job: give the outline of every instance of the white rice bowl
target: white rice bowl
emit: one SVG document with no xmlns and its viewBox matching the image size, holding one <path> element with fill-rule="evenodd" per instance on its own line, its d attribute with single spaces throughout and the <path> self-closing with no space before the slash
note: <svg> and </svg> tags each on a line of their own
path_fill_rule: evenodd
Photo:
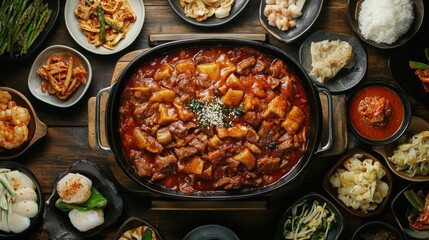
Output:
<svg viewBox="0 0 429 240">
<path fill-rule="evenodd" d="M 380 43 L 391 44 L 395 42 L 409 30 L 414 20 L 413 4 L 412 0 L 364 0 L 361 5 L 358 18 L 359 26 L 362 35 L 365 39 L 375 41 L 373 42 Z"/>
</svg>

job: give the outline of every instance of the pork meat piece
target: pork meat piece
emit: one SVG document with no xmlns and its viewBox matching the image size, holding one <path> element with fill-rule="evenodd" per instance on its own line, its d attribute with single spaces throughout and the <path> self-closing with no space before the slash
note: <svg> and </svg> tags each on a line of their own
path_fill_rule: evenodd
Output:
<svg viewBox="0 0 429 240">
<path fill-rule="evenodd" d="M 198 150 L 196 148 L 192 147 L 181 147 L 179 148 L 174 148 L 174 151 L 178 159 L 181 160 L 189 157 L 194 155 L 198 153 Z"/>
<path fill-rule="evenodd" d="M 253 56 L 252 56 L 248 58 L 243 60 L 237 64 L 237 70 L 235 71 L 241 75 L 249 75 L 251 72 L 253 68 L 256 64 L 256 58 Z"/>
<path fill-rule="evenodd" d="M 269 174 L 273 173 L 279 169 L 280 163 L 280 158 L 276 157 L 263 157 L 257 160 L 257 168 L 264 174 Z"/>
</svg>

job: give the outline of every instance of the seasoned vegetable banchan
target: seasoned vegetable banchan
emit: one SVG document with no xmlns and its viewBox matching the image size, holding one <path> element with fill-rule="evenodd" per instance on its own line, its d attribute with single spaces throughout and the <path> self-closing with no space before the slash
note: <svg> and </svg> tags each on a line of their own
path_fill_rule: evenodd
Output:
<svg viewBox="0 0 429 240">
<path fill-rule="evenodd" d="M 12 57 L 17 57 L 25 55 L 41 33 L 45 30 L 45 27 L 51 17 L 53 10 L 48 5 L 48 3 L 44 3 L 43 0 L 26 1 L 8 0 L 2 0 L 0 3 L 0 56 L 8 54 Z"/>
<path fill-rule="evenodd" d="M 328 208 L 326 202 L 320 203 L 315 199 L 311 204 L 304 200 L 303 200 L 292 207 L 291 215 L 286 219 L 283 229 L 283 233 L 284 239 L 304 240 L 305 239 L 317 239 L 324 240 L 328 239 L 328 233 L 335 223 L 335 213 Z"/>
<path fill-rule="evenodd" d="M 338 198 L 347 206 L 356 210 L 358 209 L 364 212 L 372 211 L 376 209 L 378 205 L 382 203 L 383 199 L 387 196 L 389 189 L 388 184 L 382 180 L 386 173 L 381 166 L 380 162 L 369 158 L 364 159 L 364 154 L 356 154 L 346 160 L 343 163 L 344 168 L 339 168 L 330 178 L 330 182 L 334 188 L 336 188 L 338 192 Z"/>
<path fill-rule="evenodd" d="M 85 232 L 94 228 L 104 223 L 104 213 L 103 209 L 107 206 L 107 199 L 92 185 L 92 181 L 87 177 L 78 173 L 69 173 L 59 180 L 56 187 L 59 197 L 55 203 L 55 206 L 60 210 L 64 212 L 68 212 L 69 219 L 73 226 L 81 232 Z"/>
<path fill-rule="evenodd" d="M 0 231 L 6 232 L 19 233 L 25 231 L 30 225 L 32 217 L 33 218 L 39 213 L 38 197 L 36 191 L 36 184 L 25 174 L 17 170 L 1 168 L 0 173 Z"/>
<path fill-rule="evenodd" d="M 150 60 L 143 64 L 128 81 L 122 94 L 120 106 L 120 132 L 124 153 L 139 175 L 169 188 L 185 193 L 193 193 L 197 191 L 224 190 L 237 189 L 245 187 L 261 187 L 271 184 L 290 171 L 306 150 L 310 121 L 308 100 L 301 83 L 296 74 L 281 60 L 247 47 L 230 47 L 216 46 L 204 48 L 191 48 L 169 53 Z"/>
<path fill-rule="evenodd" d="M 417 176 L 425 176 L 429 175 L 429 131 L 423 131 L 408 138 L 405 135 L 401 138 L 398 145 L 394 151 L 392 156 L 388 157 L 388 161 L 392 162 L 394 164 L 397 171 L 403 171 L 407 173 L 410 177 Z"/>
<path fill-rule="evenodd" d="M 429 64 L 427 63 L 413 61 L 409 61 L 409 65 L 411 69 L 415 69 L 415 73 L 421 81 L 423 85 L 425 91 L 429 93 Z M 425 55 L 427 60 L 429 60 L 429 48 L 426 48 L 425 51 Z"/>
<path fill-rule="evenodd" d="M 41 84 L 41 91 L 44 93 L 54 94 L 61 100 L 65 100 L 69 98 L 78 88 L 81 84 L 85 85 L 87 82 L 87 72 L 79 59 L 71 54 L 66 52 L 62 52 L 60 53 L 54 54 L 49 57 L 44 65 L 41 66 L 37 71 L 38 75 L 44 79 Z"/>
<path fill-rule="evenodd" d="M 417 230 L 429 230 L 429 193 L 425 190 L 419 190 L 415 191 L 414 189 L 409 189 L 404 191 L 404 195 L 408 201 L 412 206 L 407 209 L 406 214 L 407 219 L 411 227 Z"/>
<path fill-rule="evenodd" d="M 108 49 L 113 49 L 121 40 L 125 38 L 127 33 L 131 27 L 132 23 L 136 21 L 137 17 L 127 0 L 117 0 L 113 1 L 105 0 L 80 0 L 75 10 L 75 14 L 79 21 L 80 26 L 87 38 L 88 42 L 97 46 L 102 46 Z"/>
<path fill-rule="evenodd" d="M 148 226 L 138 226 L 138 227 L 128 230 L 122 234 L 122 236 L 118 239 L 121 240 L 156 240 L 158 239 L 153 229 L 152 229 Z"/>
</svg>

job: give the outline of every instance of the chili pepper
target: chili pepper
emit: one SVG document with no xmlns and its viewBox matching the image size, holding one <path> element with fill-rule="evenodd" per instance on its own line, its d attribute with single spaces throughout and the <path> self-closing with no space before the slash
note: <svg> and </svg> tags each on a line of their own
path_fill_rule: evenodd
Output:
<svg viewBox="0 0 429 240">
<path fill-rule="evenodd" d="M 85 205 L 90 208 L 102 208 L 106 206 L 107 204 L 107 200 L 96 188 L 92 187 L 91 190 L 91 196 L 87 201 Z"/>
<path fill-rule="evenodd" d="M 407 199 L 410 203 L 415 208 L 420 212 L 423 210 L 419 203 L 418 203 L 413 195 L 413 191 L 415 195 L 415 193 L 412 189 L 410 190 L 404 191 L 404 194 Z"/>
<path fill-rule="evenodd" d="M 152 230 L 149 228 L 148 227 L 143 238 L 143 240 L 151 240 L 152 238 Z"/>
<path fill-rule="evenodd" d="M 415 191 L 411 189 L 411 191 L 410 189 L 411 195 L 420 207 L 422 210 L 424 206 L 424 201 Z"/>
<path fill-rule="evenodd" d="M 429 65 L 424 63 L 412 61 L 409 61 L 409 64 L 410 68 L 415 69 L 429 69 Z"/>
<path fill-rule="evenodd" d="M 66 212 L 70 211 L 74 209 L 81 211 L 95 210 L 104 208 L 107 204 L 107 200 L 98 190 L 93 187 L 91 189 L 91 195 L 90 197 L 85 203 L 81 204 L 74 204 L 66 203 L 59 199 L 56 201 L 55 206 L 62 211 Z"/>
</svg>

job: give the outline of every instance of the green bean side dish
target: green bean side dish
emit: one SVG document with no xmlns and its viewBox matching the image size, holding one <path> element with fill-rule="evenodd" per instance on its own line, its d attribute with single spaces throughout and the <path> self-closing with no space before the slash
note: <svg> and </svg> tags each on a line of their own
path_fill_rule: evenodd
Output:
<svg viewBox="0 0 429 240">
<path fill-rule="evenodd" d="M 37 37 L 44 29 L 46 24 L 49 20 L 52 13 L 52 9 L 49 9 L 48 4 L 44 4 L 42 0 L 2 0 L 0 4 L 0 56 L 8 53 L 12 57 L 21 56 L 27 54 L 28 50 L 35 41 Z"/>
</svg>

